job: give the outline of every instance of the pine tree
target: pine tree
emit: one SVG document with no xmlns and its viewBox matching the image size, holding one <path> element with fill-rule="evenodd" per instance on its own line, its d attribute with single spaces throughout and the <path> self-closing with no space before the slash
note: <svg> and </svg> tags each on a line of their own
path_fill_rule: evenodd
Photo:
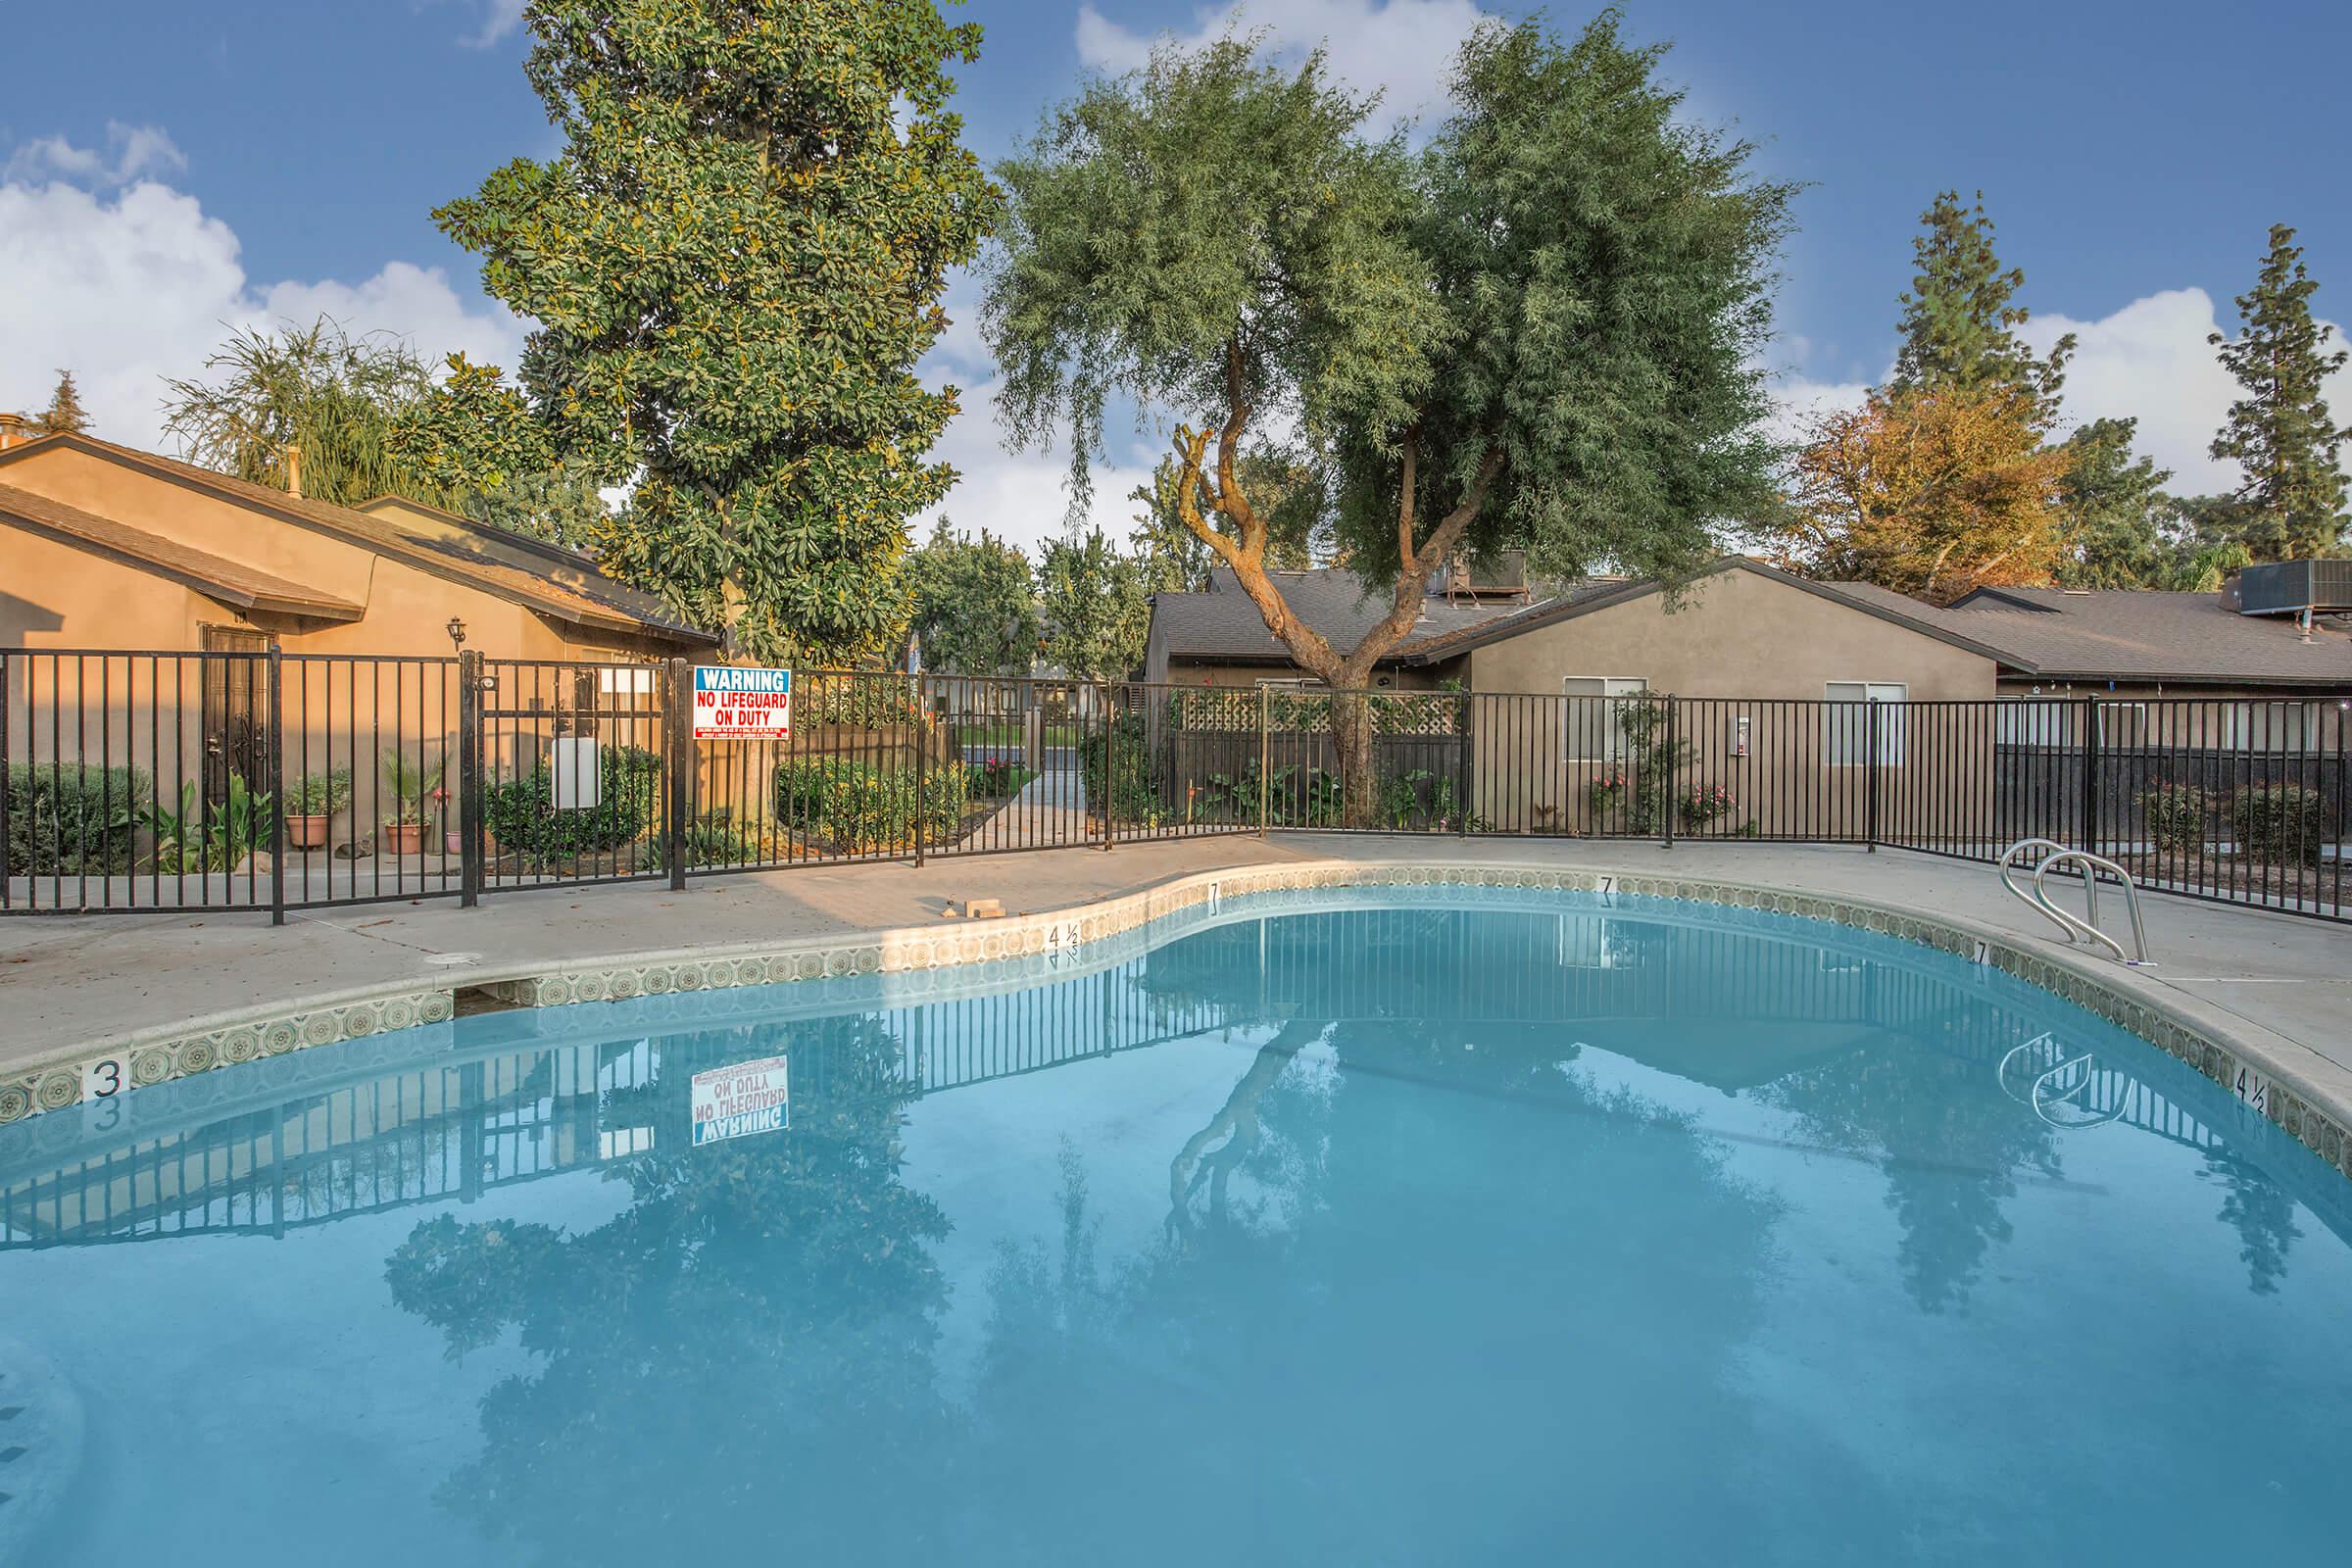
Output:
<svg viewBox="0 0 2352 1568">
<path fill-rule="evenodd" d="M 2173 536 L 2180 528 L 2179 505 L 2163 491 L 2172 476 L 2149 457 L 2133 454 L 2136 418 L 2098 418 L 2079 428 L 2060 448 L 2070 461 L 2061 482 L 2058 505 L 2065 519 L 2066 543 L 2055 573 L 2059 584 L 2068 588 L 2124 589 L 2157 586 L 2167 571 Z"/>
<path fill-rule="evenodd" d="M 49 407 L 34 422 L 34 428 L 42 434 L 76 433 L 90 428 L 91 420 L 79 398 L 74 378 L 70 370 L 60 368 L 58 382 Z"/>
<path fill-rule="evenodd" d="M 2257 562 L 2327 556 L 2339 547 L 2346 529 L 2347 482 L 2336 456 L 2352 429 L 2335 427 L 2323 394 L 2323 381 L 2347 362 L 2346 349 L 2326 350 L 2332 329 L 2314 320 L 2309 301 L 2317 286 L 2309 276 L 2291 226 L 2275 224 L 2256 288 L 2235 300 L 2245 328 L 2234 340 L 2217 332 L 2208 339 L 2247 395 L 2231 405 L 2226 423 L 2210 447 L 2211 457 L 2238 461 L 2246 477 L 2235 495 L 2249 510 L 2243 543 Z"/>
<path fill-rule="evenodd" d="M 1997 384 L 2029 392 L 2044 428 L 2053 420 L 2065 366 L 2076 346 L 2071 333 L 2060 340 L 2046 359 L 2036 359 L 2015 333 L 2031 314 L 2013 301 L 2026 276 L 2020 269 L 2003 270 L 1993 244 L 1994 226 L 1984 209 L 1981 190 L 1974 209 L 1964 208 L 1956 191 L 1943 191 L 1921 219 L 1927 232 L 1913 238 L 1917 266 L 1912 290 L 1900 296 L 1902 336 L 1892 391 L 1979 390 Z"/>
</svg>

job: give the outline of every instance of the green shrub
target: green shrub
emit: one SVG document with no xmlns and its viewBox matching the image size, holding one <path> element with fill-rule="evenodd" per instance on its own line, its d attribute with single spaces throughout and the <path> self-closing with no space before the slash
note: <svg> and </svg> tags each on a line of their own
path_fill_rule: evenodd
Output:
<svg viewBox="0 0 2352 1568">
<path fill-rule="evenodd" d="M 1148 827 L 1161 826 L 1168 814 L 1158 796 L 1146 735 L 1144 714 L 1132 710 L 1121 714 L 1110 726 L 1090 725 L 1078 739 L 1077 747 L 1087 797 L 1100 810 L 1107 801 L 1113 822 Z"/>
<path fill-rule="evenodd" d="M 969 780 L 960 762 L 925 769 L 918 802 L 916 774 L 911 766 L 882 770 L 856 759 L 833 757 L 787 761 L 777 767 L 774 785 L 775 808 L 780 821 L 851 852 L 911 849 L 918 810 L 926 842 L 944 844 L 958 838 L 969 798 Z"/>
<path fill-rule="evenodd" d="M 2208 841 L 2213 803 L 2205 790 L 2193 785 L 2160 783 L 2136 795 L 2147 838 L 2158 848 L 2188 856 L 2202 853 Z"/>
<path fill-rule="evenodd" d="M 173 875 L 235 870 L 268 843 L 273 795 L 250 790 L 241 774 L 230 772 L 226 799 L 208 808 L 201 805 L 195 781 L 183 781 L 176 810 L 157 805 L 141 812 L 141 819 L 154 833 L 153 864 L 157 870 Z"/>
<path fill-rule="evenodd" d="M 326 772 L 306 775 L 288 789 L 287 813 L 292 816 L 331 815 L 341 810 L 350 799 L 353 775 L 351 768 L 343 767 Z"/>
<path fill-rule="evenodd" d="M 662 799 L 662 760 L 654 753 L 634 747 L 609 746 L 600 749 L 600 800 L 594 808 L 559 810 L 554 805 L 553 771 L 544 760 L 527 775 L 484 789 L 483 824 L 501 854 L 518 854 L 537 862 L 614 851 L 637 839 L 659 816 Z"/>
<path fill-rule="evenodd" d="M 150 777 L 137 769 L 77 764 L 11 763 L 6 780 L 8 871 L 15 874 L 51 875 L 106 874 L 130 870 L 139 810 L 148 804 Z"/>
<path fill-rule="evenodd" d="M 2253 784 L 2238 791 L 2230 803 L 2229 816 L 2238 854 L 2277 863 L 2317 863 L 2324 840 L 2326 808 L 2321 792 L 2302 785 L 2287 783 Z"/>
</svg>

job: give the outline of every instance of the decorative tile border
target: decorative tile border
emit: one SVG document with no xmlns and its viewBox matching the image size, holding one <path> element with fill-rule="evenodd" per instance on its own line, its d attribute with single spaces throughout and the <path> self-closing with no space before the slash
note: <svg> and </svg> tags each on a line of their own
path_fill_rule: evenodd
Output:
<svg viewBox="0 0 2352 1568">
<path fill-rule="evenodd" d="M 477 989 L 519 1007 L 557 1006 L 808 980 L 909 974 L 973 964 L 1079 954 L 1089 946 L 1183 913 L 1253 895 L 1309 890 L 1449 887 L 1632 895 L 1823 920 L 1984 962 L 2082 1007 L 2172 1054 L 2226 1088 L 2249 1070 L 2267 1081 L 2264 1114 L 2336 1170 L 2352 1179 L 2352 1092 L 2314 1091 L 2287 1055 L 2303 1048 L 2196 1024 L 2120 970 L 2108 973 L 2022 947 L 1994 930 L 1842 896 L 1807 894 L 1733 882 L 1531 865 L 1317 861 L 1205 871 L 1069 910 L 761 946 L 741 946 L 599 958 L 523 974 L 484 977 Z M 126 1091 L 267 1056 L 453 1018 L 453 992 L 445 987 L 342 997 L 282 1010 L 153 1031 L 0 1078 L 0 1124 L 78 1103 L 90 1069 L 113 1062 Z"/>
</svg>

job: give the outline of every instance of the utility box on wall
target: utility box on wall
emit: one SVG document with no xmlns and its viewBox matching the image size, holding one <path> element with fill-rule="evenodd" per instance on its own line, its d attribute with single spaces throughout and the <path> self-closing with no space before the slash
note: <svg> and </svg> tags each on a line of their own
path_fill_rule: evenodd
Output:
<svg viewBox="0 0 2352 1568">
<path fill-rule="evenodd" d="M 601 804 L 601 759 L 599 743 L 595 738 L 560 737 L 551 742 L 552 806 L 559 810 L 593 809 Z"/>
</svg>

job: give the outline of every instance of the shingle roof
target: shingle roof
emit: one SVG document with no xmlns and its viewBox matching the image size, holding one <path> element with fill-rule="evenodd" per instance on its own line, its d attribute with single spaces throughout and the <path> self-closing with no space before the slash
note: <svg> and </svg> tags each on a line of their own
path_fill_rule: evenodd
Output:
<svg viewBox="0 0 2352 1568">
<path fill-rule="evenodd" d="M 147 568 L 240 610 L 296 614 L 338 621 L 358 620 L 365 607 L 328 593 L 12 486 L 0 485 L 0 519 Z"/>
<path fill-rule="evenodd" d="M 415 543 L 459 560 L 506 565 L 543 577 L 555 585 L 629 616 L 668 630 L 694 631 L 657 597 L 606 577 L 588 553 L 541 540 L 402 497 L 384 495 L 351 509 L 397 529 Z"/>
<path fill-rule="evenodd" d="M 432 573 L 461 581 L 574 624 L 626 634 L 647 632 L 707 645 L 716 645 L 720 638 L 660 610 L 648 612 L 621 608 L 616 596 L 630 592 L 587 567 L 594 584 L 564 582 L 556 571 L 508 563 L 420 539 L 412 524 L 274 489 L 166 457 L 74 433 L 56 435 L 0 452 L 0 466 L 62 445 L 325 532 Z"/>
<path fill-rule="evenodd" d="M 1408 662 L 1428 663 L 1557 622 L 1664 592 L 1670 585 L 1663 579 L 1595 578 L 1586 580 L 1558 598 L 1482 625 L 1425 641 L 1415 647 Z M 1725 556 L 1695 573 L 1691 581 L 1732 570 L 1746 571 L 1850 607 L 1910 630 L 1965 649 L 1988 659 L 1998 659 L 1997 652 L 1921 613 L 1931 608 L 1894 593 L 1877 597 L 1849 594 L 1846 590 L 1857 585 L 1819 583 L 1792 575 L 1745 556 Z"/>
<path fill-rule="evenodd" d="M 1217 567 L 1206 592 L 1162 592 L 1153 597 L 1153 623 L 1169 654 L 1177 658 L 1289 662 L 1289 654 L 1267 629 L 1257 608 L 1227 567 Z M 1293 613 L 1342 651 L 1351 648 L 1390 612 L 1392 601 L 1386 590 L 1368 589 L 1354 573 L 1342 567 L 1271 573 Z M 1518 613 L 1524 607 L 1517 603 L 1448 603 L 1441 594 L 1426 597 L 1415 629 L 1388 658 L 1403 659 L 1424 642 Z"/>
<path fill-rule="evenodd" d="M 2308 644 L 2290 618 L 2242 615 L 2221 594 L 2130 590 L 2070 591 L 2052 588 L 1983 589 L 1941 610 L 1905 600 L 1913 612 L 1997 650 L 2003 662 L 2024 673 L 2051 679 L 2163 681 L 2189 683 L 2318 686 L 2352 690 L 2352 637 L 2321 621 Z M 1868 585 L 1835 584 L 1840 593 L 1903 599 Z"/>
</svg>

